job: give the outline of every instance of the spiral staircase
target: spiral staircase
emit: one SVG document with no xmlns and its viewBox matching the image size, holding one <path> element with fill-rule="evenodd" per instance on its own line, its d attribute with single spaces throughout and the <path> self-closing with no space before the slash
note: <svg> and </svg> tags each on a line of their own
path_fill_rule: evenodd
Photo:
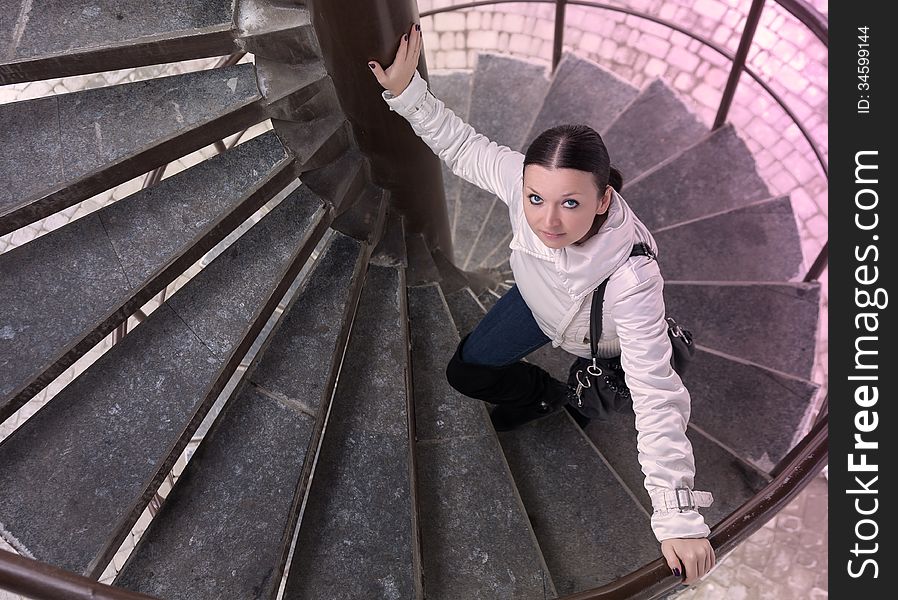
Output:
<svg viewBox="0 0 898 600">
<path fill-rule="evenodd" d="M 443 371 L 458 342 L 514 281 L 508 265 L 510 228 L 503 202 L 444 172 L 455 254 L 451 259 L 406 228 L 387 191 L 373 184 L 368 159 L 360 152 L 320 59 L 306 9 L 273 5 L 271 19 L 229 12 L 230 2 L 203 2 L 195 12 L 143 14 L 139 32 L 134 19 L 102 13 L 69 40 L 27 35 L 0 68 L 6 83 L 115 68 L 250 51 L 254 63 L 0 105 L 0 190 L 0 233 L 10 232 L 268 118 L 275 128 L 0 256 L 0 420 L 4 420 L 199 260 L 204 268 L 0 444 L 0 534 L 20 555 L 96 580 L 103 574 L 193 436 L 203 439 L 113 582 L 114 587 L 158 598 L 557 598 L 613 583 L 661 556 L 649 525 L 650 502 L 642 486 L 632 411 L 581 429 L 565 410 L 511 432 L 495 433 L 485 405 L 462 396 L 447 385 Z M 482 53 L 473 72 L 432 73 L 431 89 L 488 138 L 522 151 L 541 130 L 560 122 L 585 122 L 601 132 L 625 179 L 623 195 L 656 236 L 668 312 L 693 330 L 700 347 L 686 383 L 693 401 L 688 434 L 696 452 L 696 487 L 713 491 L 716 501 L 704 514 L 712 527 L 765 486 L 807 422 L 817 386 L 810 381 L 820 289 L 800 280 L 801 251 L 789 197 L 772 197 L 757 173 L 750 153 L 731 127 L 708 132 L 662 80 L 639 90 L 587 60 L 567 53 L 553 77 L 543 64 Z M 526 358 L 565 380 L 571 356 L 546 346 Z M 58 23 L 78 13 L 61 5 L 31 17 Z M 672 577 L 664 589 L 649 598 L 677 591 Z"/>
</svg>

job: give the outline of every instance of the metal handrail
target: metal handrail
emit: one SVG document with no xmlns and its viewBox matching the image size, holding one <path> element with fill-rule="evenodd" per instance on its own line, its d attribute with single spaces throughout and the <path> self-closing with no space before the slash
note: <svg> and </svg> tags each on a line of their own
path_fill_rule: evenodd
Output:
<svg viewBox="0 0 898 600">
<path fill-rule="evenodd" d="M 159 600 L 158 598 L 129 590 L 124 588 L 107 585 L 96 581 L 88 577 L 36 560 L 22 556 L 0 549 L 0 582 L 4 583 L 2 589 L 31 598 L 38 598 L 58 600 Z"/>
<path fill-rule="evenodd" d="M 738 544 L 761 528 L 771 518 L 781 511 L 823 468 L 828 458 L 828 418 L 825 414 L 779 466 L 774 478 L 762 489 L 714 527 L 708 539 L 718 556 L 723 556 L 735 548 Z M 602 587 L 566 596 L 559 600 L 600 600 L 649 599 L 673 590 L 680 584 L 680 578 L 672 576 L 665 559 L 659 558 L 638 570 Z"/>
</svg>

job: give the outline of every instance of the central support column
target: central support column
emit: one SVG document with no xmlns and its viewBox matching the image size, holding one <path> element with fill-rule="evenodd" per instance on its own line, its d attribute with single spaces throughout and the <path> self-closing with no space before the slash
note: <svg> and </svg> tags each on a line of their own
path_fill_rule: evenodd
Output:
<svg viewBox="0 0 898 600">
<path fill-rule="evenodd" d="M 307 0 L 306 4 L 311 14 L 313 27 L 319 40 L 326 69 L 331 76 L 342 108 L 351 124 L 360 149 L 370 160 L 374 182 L 392 193 L 392 206 L 405 216 L 409 231 L 422 233 L 431 249 L 439 248 L 449 257 L 453 256 L 451 235 L 444 193 L 440 159 L 414 133 L 405 119 L 390 110 L 381 97 L 382 88 L 367 65 L 368 60 L 376 60 L 385 68 L 391 64 L 399 45 L 400 36 L 419 20 L 416 0 Z M 424 54 L 422 50 L 418 70 L 424 78 L 428 79 Z"/>
</svg>

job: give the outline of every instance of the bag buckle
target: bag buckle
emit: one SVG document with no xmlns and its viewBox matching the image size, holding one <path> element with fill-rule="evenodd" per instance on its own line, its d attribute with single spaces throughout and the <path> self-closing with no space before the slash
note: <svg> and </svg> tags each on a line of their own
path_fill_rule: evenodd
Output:
<svg viewBox="0 0 898 600">
<path fill-rule="evenodd" d="M 686 487 L 679 487 L 675 489 L 677 505 L 679 512 L 684 512 L 687 510 L 696 510 L 694 498 L 690 489 Z M 685 505 L 681 500 L 681 492 L 683 492 L 687 503 Z"/>
<path fill-rule="evenodd" d="M 670 333 L 673 337 L 678 337 L 682 338 L 684 342 L 689 346 L 692 342 L 691 336 L 686 333 L 680 326 L 672 317 L 666 317 L 666 321 L 668 322 Z"/>
</svg>

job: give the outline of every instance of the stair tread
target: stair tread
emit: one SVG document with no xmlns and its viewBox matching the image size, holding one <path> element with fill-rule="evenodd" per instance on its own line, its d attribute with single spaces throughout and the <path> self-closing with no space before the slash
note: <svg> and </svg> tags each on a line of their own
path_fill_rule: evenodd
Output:
<svg viewBox="0 0 898 600">
<path fill-rule="evenodd" d="M 543 103 L 527 137 L 527 145 L 546 129 L 562 124 L 579 123 L 586 124 L 601 134 L 611 123 L 616 115 L 628 105 L 638 94 L 638 90 L 629 83 L 591 61 L 571 53 L 565 52 L 556 70 Z"/>
<path fill-rule="evenodd" d="M 304 245 L 310 252 L 315 240 L 309 237 L 323 214 L 319 200 L 300 191 L 287 198 L 151 315 L 0 444 L 0 491 L 0 519 L 28 552 L 39 560 L 81 573 L 108 547 L 111 526 L 130 527 L 126 519 L 139 516 L 141 498 L 152 480 L 163 476 L 159 469 L 201 405 L 217 398 L 217 392 L 207 399 L 219 378 L 230 374 L 220 371 L 231 361 L 239 340 L 247 337 L 264 304 L 282 280 L 293 255 Z M 28 489 L 36 491 L 24 502 L 21 494 Z"/>
<path fill-rule="evenodd" d="M 354 279 L 364 245 L 336 232 L 290 308 L 283 316 L 265 353 L 236 396 L 230 399 L 116 578 L 114 585 L 162 598 L 268 597 L 279 586 L 281 570 L 297 516 L 292 513 L 304 466 L 322 403 L 330 396 L 328 381 L 342 352 L 337 348 Z M 193 584 L 199 575 L 207 583 L 199 589 Z"/>
<path fill-rule="evenodd" d="M 430 595 L 449 598 L 544 598 L 547 592 L 552 597 L 552 584 L 519 500 L 483 403 L 463 396 L 451 388 L 446 380 L 445 369 L 459 341 L 438 285 L 408 288 L 416 426 L 418 488 L 423 550 L 424 576 Z"/>
<path fill-rule="evenodd" d="M 410 474 L 410 448 L 405 374 L 408 361 L 403 309 L 404 279 L 397 268 L 370 266 L 365 283 L 317 465 L 316 474 L 304 512 L 285 592 L 287 597 L 326 598 L 415 597 L 412 500 Z"/>
<path fill-rule="evenodd" d="M 497 143 L 519 151 L 525 147 L 527 129 L 540 106 L 549 87 L 548 75 L 544 66 L 518 58 L 492 53 L 478 53 L 471 88 L 471 96 L 468 121 L 477 132 Z M 516 91 L 512 96 L 508 92 L 510 87 Z"/>
<path fill-rule="evenodd" d="M 786 376 L 759 366 L 739 362 L 698 348 L 684 381 L 692 400 L 691 423 L 723 443 L 742 458 L 767 473 L 794 447 L 795 437 L 808 413 L 817 389 L 817 385 L 805 380 Z M 752 423 L 752 427 L 745 427 L 748 413 Z"/>
<path fill-rule="evenodd" d="M 721 211 L 740 207 L 771 196 L 766 184 L 758 175 L 752 155 L 731 125 L 726 125 L 644 174 L 624 189 L 624 197 L 642 221 L 650 230 L 673 225 Z"/>
<path fill-rule="evenodd" d="M 408 261 L 408 286 L 414 286 L 440 281 L 440 274 L 433 259 L 422 234 L 416 233 L 406 232 L 406 238 L 405 242 Z"/>
<path fill-rule="evenodd" d="M 760 202 L 653 233 L 659 249 L 659 263 L 664 280 L 701 281 L 734 281 L 751 282 L 787 281 L 800 276 L 802 253 L 790 200 L 787 196 Z"/>
<path fill-rule="evenodd" d="M 693 489 L 712 492 L 714 499 L 712 506 L 699 509 L 709 527 L 713 527 L 766 485 L 768 480 L 760 471 L 747 464 L 693 428 L 689 428 L 686 433 L 692 445 L 696 471 Z M 645 476 L 638 461 L 637 434 L 632 406 L 630 403 L 624 411 L 610 414 L 606 422 L 594 420 L 585 427 L 585 432 L 611 466 L 648 512 L 653 510 L 649 496 L 644 487 Z"/>
<path fill-rule="evenodd" d="M 400 266 L 407 267 L 408 261 L 406 253 L 404 223 L 404 219 L 400 213 L 393 209 L 388 209 L 384 232 L 383 236 L 373 251 L 370 263 L 381 266 Z"/>
<path fill-rule="evenodd" d="M 364 188 L 358 194 L 358 198 L 343 212 L 335 219 L 331 226 L 335 230 L 362 241 L 374 242 L 371 237 L 380 233 L 375 230 L 381 218 L 385 217 L 387 199 L 387 192 L 378 186 L 366 182 Z M 364 177 L 363 182 L 368 181 Z M 351 201 L 347 197 L 347 203 Z"/>
<path fill-rule="evenodd" d="M 77 359 L 67 351 L 79 340 L 89 337 L 101 323 L 115 317 L 115 311 L 200 240 L 211 239 L 214 244 L 228 232 L 213 228 L 223 216 L 240 210 L 260 184 L 287 168 L 290 158 L 273 132 L 262 135 L 160 182 L 156 186 L 140 191 L 0 256 L 0 278 L 11 284 L 0 288 L 0 306 L 16 307 L 14 313 L 4 309 L 4 322 L 14 335 L 0 337 L 0 352 L 8 360 L 0 393 L 7 405 L 14 389 L 55 362 L 66 358 L 66 367 Z M 270 198 L 266 196 L 253 202 L 259 205 Z M 166 282 L 179 274 L 171 273 Z M 73 293 L 79 300 L 72 303 Z M 196 255 L 184 268 L 197 259 Z"/>
<path fill-rule="evenodd" d="M 447 107 L 465 121 L 468 117 L 471 100 L 471 83 L 473 76 L 473 71 L 449 71 L 445 72 L 433 71 L 429 73 L 429 87 L 435 96 L 444 102 Z"/>
<path fill-rule="evenodd" d="M 429 86 L 435 97 L 443 101 L 445 105 L 463 120 L 467 122 L 470 104 L 472 72 L 468 71 L 439 73 L 431 71 Z M 450 226 L 455 222 L 455 213 L 459 191 L 464 180 L 454 174 L 444 161 L 440 161 L 442 170 L 445 195 Z M 454 228 L 452 232 L 454 239 L 455 235 Z"/>
<path fill-rule="evenodd" d="M 435 265 L 440 275 L 440 287 L 443 293 L 445 297 L 463 288 L 469 288 L 469 280 L 467 274 L 449 260 L 440 248 L 430 251 Z"/>
<path fill-rule="evenodd" d="M 453 244 L 454 263 L 460 266 L 464 266 L 469 253 L 473 248 L 481 229 L 484 225 L 491 213 L 505 213 L 505 220 L 510 231 L 510 224 L 507 205 L 491 193 L 463 180 L 460 188 L 456 211 L 455 232 Z"/>
<path fill-rule="evenodd" d="M 630 105 L 619 114 L 603 136 L 611 158 L 611 163 L 622 172 L 625 184 L 647 169 L 693 144 L 707 134 L 707 129 L 665 83 L 657 79 L 644 88 Z"/>
<path fill-rule="evenodd" d="M 795 283 L 721 284 L 679 283 L 667 281 L 664 288 L 665 306 L 668 314 L 693 332 L 697 343 L 705 347 L 722 351 L 809 380 L 813 366 L 819 310 L 820 285 L 816 283 Z"/>
<path fill-rule="evenodd" d="M 649 517 L 620 483 L 566 412 L 561 412 L 498 435 L 541 548 L 560 595 L 570 594 L 610 583 L 660 556 L 658 544 L 651 530 Z"/>
<path fill-rule="evenodd" d="M 183 74 L 0 105 L 0 144 L 11 150 L 0 162 L 0 186 L 9 191 L 0 205 L 0 215 L 7 215 L 14 209 L 47 197 L 76 182 L 82 182 L 79 198 L 66 202 L 66 206 L 100 192 L 165 162 L 178 158 L 181 154 L 164 156 L 157 153 L 143 160 L 143 168 L 124 178 L 119 174 L 121 163 L 173 138 L 192 135 L 198 127 L 235 112 L 261 98 L 252 64 L 238 64 L 229 67 Z M 207 133 L 205 144 L 221 138 Z M 204 144 L 192 139 L 191 144 L 200 147 Z"/>
<path fill-rule="evenodd" d="M 320 168 L 304 172 L 300 177 L 303 184 L 307 185 L 321 197 L 329 201 L 335 206 L 336 214 L 340 215 L 351 207 L 364 190 L 367 180 L 365 169 L 366 160 L 363 154 L 357 150 L 349 149 L 336 160 Z"/>
<path fill-rule="evenodd" d="M 59 55 L 102 46 L 150 37 L 180 35 L 185 37 L 198 30 L 210 28 L 231 28 L 233 18 L 233 3 L 229 0 L 207 0 L 191 6 L 189 10 L 173 7 L 167 9 L 155 4 L 140 2 L 118 3 L 115 8 L 92 5 L 82 8 L 68 4 L 51 3 L 42 4 L 39 10 L 29 11 L 26 26 L 20 38 L 13 44 L 13 32 L 19 24 L 13 19 L 4 22 L 2 39 L 11 40 L 5 55 L 18 59 L 47 55 Z"/>
<path fill-rule="evenodd" d="M 508 206 L 496 197 L 489 213 L 481 223 L 479 236 L 470 248 L 469 257 L 464 265 L 465 269 L 474 269 L 481 265 L 485 258 L 493 254 L 497 247 L 503 244 L 512 231 Z"/>
<path fill-rule="evenodd" d="M 445 297 L 458 333 L 460 337 L 462 337 L 473 330 L 485 314 L 484 308 L 470 288 L 466 287 L 445 295 Z"/>
</svg>

